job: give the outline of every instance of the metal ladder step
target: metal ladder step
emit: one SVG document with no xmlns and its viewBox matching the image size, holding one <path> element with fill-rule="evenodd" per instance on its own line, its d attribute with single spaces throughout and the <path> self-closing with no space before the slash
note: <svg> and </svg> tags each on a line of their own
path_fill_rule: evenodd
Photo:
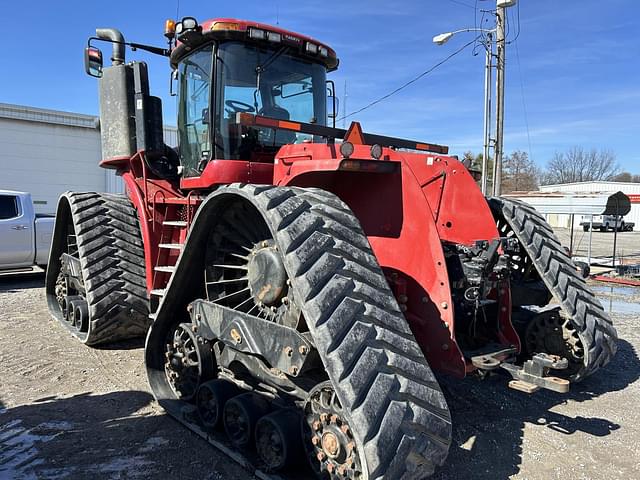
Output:
<svg viewBox="0 0 640 480">
<path fill-rule="evenodd" d="M 160 296 L 160 297 L 164 296 L 165 292 L 165 289 L 153 289 L 152 291 L 151 289 L 150 295 L 155 296 Z"/>
<path fill-rule="evenodd" d="M 160 272 L 169 273 L 173 273 L 175 270 L 175 266 L 155 266 L 154 269 L 155 271 Z"/>
<path fill-rule="evenodd" d="M 183 244 L 177 243 L 161 243 L 160 245 L 159 243 L 159 248 L 166 249 L 171 249 L 182 250 L 183 246 Z"/>
<path fill-rule="evenodd" d="M 167 226 L 182 227 L 182 228 L 187 226 L 189 224 L 185 221 L 162 221 L 163 225 Z"/>
</svg>

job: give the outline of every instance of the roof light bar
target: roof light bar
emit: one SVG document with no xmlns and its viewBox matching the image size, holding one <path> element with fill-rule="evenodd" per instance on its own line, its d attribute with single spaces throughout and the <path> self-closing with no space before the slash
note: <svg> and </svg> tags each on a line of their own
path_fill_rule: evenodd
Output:
<svg viewBox="0 0 640 480">
<path fill-rule="evenodd" d="M 241 30 L 240 26 L 238 23 L 230 22 L 215 22 L 210 28 L 211 31 L 228 30 L 236 31 Z"/>
<path fill-rule="evenodd" d="M 280 33 L 274 32 L 267 32 L 267 40 L 271 41 L 269 42 L 280 43 L 282 40 L 282 36 Z"/>
<path fill-rule="evenodd" d="M 264 30 L 256 28 L 250 28 L 248 31 L 249 38 L 251 38 L 257 40 L 265 40 L 267 36 L 267 32 Z"/>
<path fill-rule="evenodd" d="M 318 53 L 318 45 L 315 44 L 310 42 L 307 42 L 305 46 L 305 48 L 306 52 L 314 55 Z"/>
</svg>

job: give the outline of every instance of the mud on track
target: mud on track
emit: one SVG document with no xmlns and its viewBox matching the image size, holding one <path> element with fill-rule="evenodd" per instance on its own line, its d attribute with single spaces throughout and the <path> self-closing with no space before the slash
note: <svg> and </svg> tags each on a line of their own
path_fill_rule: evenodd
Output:
<svg viewBox="0 0 640 480">
<path fill-rule="evenodd" d="M 153 403 L 144 374 L 142 342 L 128 344 L 125 350 L 105 348 L 97 350 L 84 347 L 50 319 L 46 308 L 43 284 L 43 274 L 0 277 L 0 479 L 92 479 L 164 478 L 245 480 L 252 477 L 212 447 L 168 417 Z M 492 378 L 483 382 L 444 379 L 442 383 L 454 420 L 454 441 L 446 465 L 433 477 L 440 480 L 459 479 L 617 479 L 640 478 L 640 425 L 636 406 L 640 405 L 640 313 L 634 308 L 614 308 L 612 314 L 621 339 L 617 356 L 606 368 L 573 389 L 567 396 L 542 391 L 530 397 L 504 388 L 504 378 Z M 632 305 L 640 303 L 640 289 L 613 290 L 606 288 L 597 290 L 606 305 Z"/>
</svg>

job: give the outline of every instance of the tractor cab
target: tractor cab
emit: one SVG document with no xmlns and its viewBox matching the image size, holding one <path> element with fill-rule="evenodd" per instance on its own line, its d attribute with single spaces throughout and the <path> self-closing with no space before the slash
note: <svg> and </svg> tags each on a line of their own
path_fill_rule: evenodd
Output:
<svg viewBox="0 0 640 480">
<path fill-rule="evenodd" d="M 286 130 L 272 122 L 296 122 L 321 128 L 326 127 L 328 115 L 335 120 L 336 104 L 333 83 L 326 79 L 327 72 L 337 69 L 338 61 L 333 50 L 311 38 L 264 24 L 232 19 L 213 19 L 200 24 L 192 17 L 184 17 L 181 22 L 167 21 L 165 31 L 169 44 L 166 49 L 125 41 L 122 33 L 114 29 L 98 29 L 85 50 L 85 69 L 88 74 L 100 78 L 100 101 L 103 168 L 128 169 L 129 159 L 140 157 L 151 175 L 174 182 L 178 180 L 182 189 L 197 189 L 234 181 L 270 182 L 275 155 L 282 145 L 305 142 L 315 137 L 311 134 Z M 147 65 L 143 62 L 125 62 L 125 46 L 169 57 L 172 68 L 172 87 L 177 86 L 178 110 L 178 151 L 166 146 L 163 141 L 161 100 L 150 95 Z M 101 51 L 91 44 L 95 40 L 113 43 L 112 65 L 103 69 Z M 271 120 L 271 125 L 246 125 L 247 116 Z M 239 115 L 244 115 L 245 123 L 239 122 Z M 328 99 L 332 109 L 327 109 Z"/>
<path fill-rule="evenodd" d="M 270 127 L 241 125 L 237 120 L 239 114 L 252 114 L 279 120 L 326 126 L 328 117 L 327 98 L 332 89 L 327 87 L 326 72 L 336 68 L 338 62 L 332 50 L 312 39 L 262 24 L 226 19 L 208 21 L 199 26 L 194 19 L 187 18 L 175 26 L 176 47 L 171 54 L 171 62 L 178 85 L 178 108 L 179 154 L 183 177 L 199 177 L 211 160 L 236 160 L 248 162 L 272 163 L 278 150 L 285 144 L 299 143 L 312 139 L 312 135 Z"/>
</svg>

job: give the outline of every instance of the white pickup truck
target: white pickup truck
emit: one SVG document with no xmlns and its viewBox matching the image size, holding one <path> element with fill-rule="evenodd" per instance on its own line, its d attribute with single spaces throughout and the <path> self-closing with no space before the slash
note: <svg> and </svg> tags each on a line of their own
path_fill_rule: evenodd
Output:
<svg viewBox="0 0 640 480">
<path fill-rule="evenodd" d="M 607 215 L 594 215 L 592 221 L 589 215 L 582 216 L 582 220 L 580 224 L 585 232 L 590 230 L 591 226 L 595 230 L 599 230 L 603 232 L 610 230 L 627 231 L 633 231 L 635 224 L 632 222 L 626 222 L 623 216 Z"/>
<path fill-rule="evenodd" d="M 49 254 L 54 223 L 54 215 L 47 215 L 35 214 L 30 193 L 0 190 L 0 273 L 8 271 L 29 269 L 35 266 L 46 268 Z"/>
</svg>

